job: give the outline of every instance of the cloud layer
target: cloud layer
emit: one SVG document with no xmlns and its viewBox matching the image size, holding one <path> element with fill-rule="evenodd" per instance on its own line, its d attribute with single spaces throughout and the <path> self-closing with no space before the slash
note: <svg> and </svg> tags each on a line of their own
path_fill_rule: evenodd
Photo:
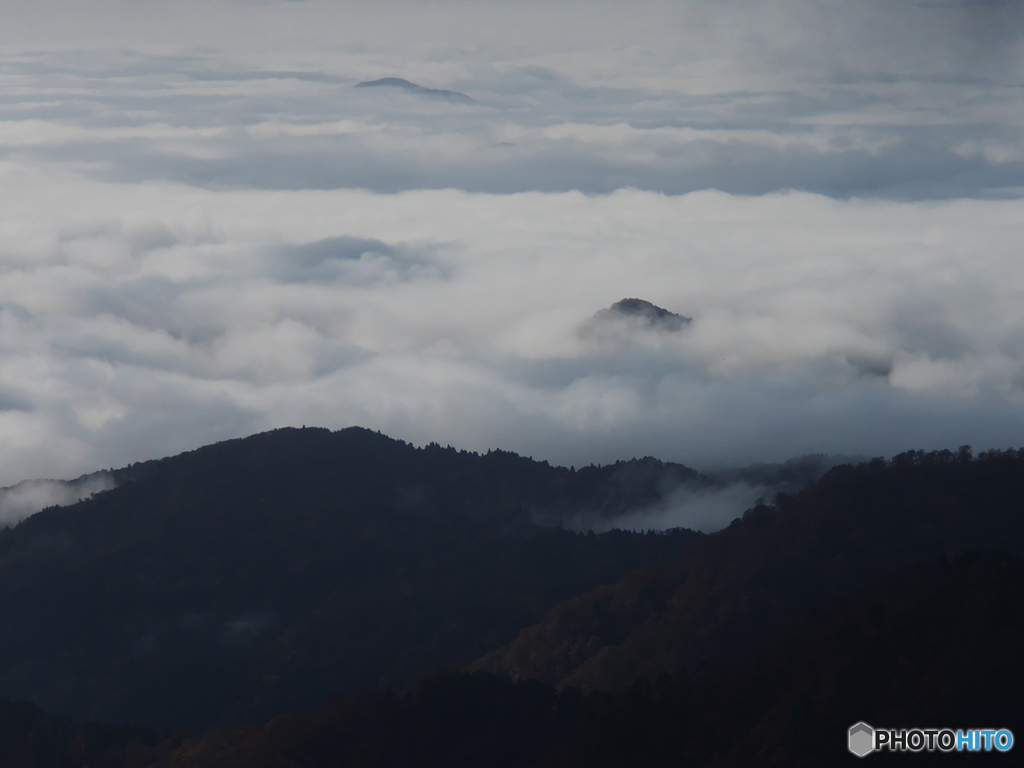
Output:
<svg viewBox="0 0 1024 768">
<path fill-rule="evenodd" d="M 910 448 L 1023 444 L 1024 329 L 1022 80 L 1019 3 L 742 2 L 480 4 L 303 3 L 102 3 L 12 10 L 0 42 L 0 482 L 76 475 L 281 425 L 366 426 L 406 439 L 484 450 L 499 446 L 569 465 L 651 454 L 706 469 L 814 452 L 880 455 Z M 638 297 L 694 320 L 673 334 L 632 326 L 588 334 L 587 319 L 625 297 Z M 475 103 L 458 103 L 403 89 L 353 87 L 384 76 L 469 95 Z"/>
<path fill-rule="evenodd" d="M 170 453 L 216 439 L 284 424 L 363 425 L 419 442 L 435 440 L 478 449 L 499 446 L 570 464 L 652 454 L 702 467 L 821 451 L 872 454 L 969 442 L 981 446 L 1019 443 L 1024 356 L 1024 271 L 1020 266 L 1024 204 L 1017 201 L 954 201 L 943 203 L 842 202 L 798 192 L 744 199 L 710 191 L 678 197 L 628 190 L 593 198 L 578 193 L 495 196 L 453 191 L 421 191 L 386 197 L 363 191 L 209 191 L 180 185 L 104 183 L 9 165 L 3 168 L 4 207 L 18 223 L 0 231 L 0 327 L 5 465 L 12 478 L 98 468 Z M 642 297 L 694 320 L 677 333 L 637 327 L 597 340 L 579 332 L 593 314 L 624 294 Z"/>
<path fill-rule="evenodd" d="M 903 199 L 1017 196 L 1024 186 L 1019 2 L 740 2 L 488 4 L 440 3 L 338 4 L 312 1 L 300 3 L 94 4 L 91 14 L 53 8 L 12 12 L 0 69 L 9 88 L 0 102 L 0 155 L 66 164 L 108 181 L 170 180 L 214 188 L 303 189 L 364 188 L 383 193 L 412 189 L 456 188 L 474 192 L 569 191 L 604 193 L 627 187 L 677 194 L 710 188 L 745 195 L 795 188 L 837 197 L 876 196 Z M 433 92 L 455 89 L 477 100 L 465 104 L 395 88 L 356 88 L 358 83 L 400 75 Z"/>
</svg>

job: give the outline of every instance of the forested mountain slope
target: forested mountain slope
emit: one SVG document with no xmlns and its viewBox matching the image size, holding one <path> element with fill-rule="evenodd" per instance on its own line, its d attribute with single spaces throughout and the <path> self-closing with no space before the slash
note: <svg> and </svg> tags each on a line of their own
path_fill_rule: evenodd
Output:
<svg viewBox="0 0 1024 768">
<path fill-rule="evenodd" d="M 339 433 L 291 431 L 263 435 L 136 468 L 137 480 L 74 508 L 47 511 L 0 538 L 3 650 L 20 649 L 21 660 L 5 661 L 5 680 L 44 680 L 43 694 L 65 703 L 85 691 L 94 708 L 119 706 L 131 719 L 157 721 L 144 710 L 196 713 L 208 723 L 292 710 L 259 726 L 195 728 L 193 736 L 93 724 L 79 730 L 27 704 L 0 704 L 0 763 L 35 768 L 322 768 L 332 766 L 667 766 L 834 765 L 857 762 L 846 750 L 846 728 L 860 719 L 881 727 L 1005 727 L 1022 734 L 1018 701 L 1024 682 L 1024 452 L 916 452 L 832 470 L 808 490 L 756 506 L 720 534 L 581 535 L 533 525 L 536 499 L 559 498 L 559 509 L 624 495 L 614 473 L 631 472 L 637 497 L 670 468 L 652 460 L 578 472 L 551 468 L 508 454 L 477 456 L 434 447 L 420 450 L 359 430 Z M 544 618 L 477 662 L 475 671 L 429 674 L 410 690 L 357 682 L 359 670 L 395 669 L 395 658 L 426 668 L 492 642 L 532 611 Z M 266 469 L 272 465 L 307 480 L 301 487 Z M 239 614 L 247 599 L 271 608 Z M 22 641 L 6 622 L 12 620 L 31 636 Z M 571 597 L 549 609 L 559 589 Z M 327 703 L 303 714 L 315 696 Z"/>
<path fill-rule="evenodd" d="M 336 697 L 313 713 L 279 718 L 266 725 L 192 738 L 157 764 L 162 768 L 289 768 L 434 765 L 458 768 L 484 765 L 505 768 L 648 766 L 723 767 L 861 765 L 846 749 L 846 728 L 862 719 L 879 727 L 1005 727 L 1021 733 L 1019 692 L 1024 684 L 1024 561 L 1002 552 L 970 553 L 950 561 L 908 566 L 868 583 L 851 598 L 836 598 L 781 625 L 773 657 L 752 656 L 737 664 L 712 663 L 692 672 L 636 680 L 620 692 L 581 691 L 481 673 L 450 673 L 427 679 L 405 697 L 383 689 Z M 883 752 L 869 757 L 879 763 L 963 761 L 966 755 L 891 755 Z M 992 753 L 968 757 L 1007 765 L 1013 754 Z"/>
<path fill-rule="evenodd" d="M 772 505 L 758 505 L 676 565 L 643 568 L 614 585 L 601 586 L 556 607 L 539 624 L 524 630 L 510 645 L 478 661 L 473 668 L 523 678 L 535 678 L 551 685 L 614 690 L 629 685 L 634 678 L 684 670 L 711 658 L 742 658 L 768 648 L 768 640 L 780 622 L 835 595 L 849 594 L 872 577 L 916 561 L 934 561 L 940 554 L 1002 547 L 1016 554 L 1024 553 L 1024 453 L 992 451 L 974 459 L 966 449 L 959 454 L 908 452 L 891 460 L 834 468 L 812 487 L 799 494 L 779 496 Z"/>
<path fill-rule="evenodd" d="M 269 716 L 314 704 L 332 693 L 385 683 L 400 686 L 441 669 L 463 666 L 537 621 L 555 603 L 610 581 L 647 562 L 677 559 L 702 537 L 696 533 L 582 535 L 551 527 L 562 515 L 583 510 L 609 514 L 656 500 L 664 490 L 684 482 L 706 482 L 690 469 L 649 459 L 573 471 L 499 451 L 479 455 L 433 445 L 420 449 L 366 430 L 287 429 L 227 442 L 113 472 L 121 486 L 69 507 L 47 509 L 0 533 L 0 697 L 25 698 L 59 716 L 193 728 Z"/>
</svg>

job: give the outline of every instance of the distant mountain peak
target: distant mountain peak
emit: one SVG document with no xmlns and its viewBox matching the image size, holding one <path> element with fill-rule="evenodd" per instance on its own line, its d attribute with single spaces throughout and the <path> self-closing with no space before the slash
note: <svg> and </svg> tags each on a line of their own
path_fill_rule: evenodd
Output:
<svg viewBox="0 0 1024 768">
<path fill-rule="evenodd" d="M 451 101 L 461 103 L 476 103 L 476 100 L 462 93 L 450 90 L 427 88 L 402 78 L 392 77 L 387 77 L 358 83 L 354 86 L 358 88 L 381 87 L 392 87 L 401 89 L 411 93 L 445 99 Z"/>
<path fill-rule="evenodd" d="M 595 314 L 594 320 L 605 320 L 619 318 L 635 318 L 641 320 L 646 327 L 669 331 L 678 331 L 692 322 L 692 318 L 683 316 L 658 306 L 648 301 L 637 298 L 625 298 L 613 304 L 609 308 L 601 310 Z"/>
</svg>

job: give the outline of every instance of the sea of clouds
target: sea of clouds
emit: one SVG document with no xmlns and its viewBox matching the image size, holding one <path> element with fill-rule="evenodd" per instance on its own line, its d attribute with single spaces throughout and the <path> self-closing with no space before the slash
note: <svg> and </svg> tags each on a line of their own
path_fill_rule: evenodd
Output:
<svg viewBox="0 0 1024 768">
<path fill-rule="evenodd" d="M 1024 83 L 1020 3 L 803 0 L 549 3 L 44 2 L 12 8 L 0 33 L 0 484 L 36 477 L 70 477 L 283 425 L 366 426 L 417 443 L 436 441 L 479 451 L 497 446 L 568 465 L 652 455 L 706 469 L 815 452 L 878 455 L 914 448 L 1024 445 Z M 595 330 L 595 312 L 633 296 L 694 319 L 677 332 L 623 322 Z M 383 76 L 465 93 L 472 103 L 355 84 Z"/>
</svg>

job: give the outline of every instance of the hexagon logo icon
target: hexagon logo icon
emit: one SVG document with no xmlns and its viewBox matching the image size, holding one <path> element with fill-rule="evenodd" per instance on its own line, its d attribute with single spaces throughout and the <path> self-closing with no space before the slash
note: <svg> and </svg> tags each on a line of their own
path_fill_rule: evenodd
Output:
<svg viewBox="0 0 1024 768">
<path fill-rule="evenodd" d="M 859 757 L 863 757 L 874 750 L 874 728 L 863 722 L 859 722 L 850 727 L 848 735 L 848 748 L 850 752 Z"/>
</svg>

